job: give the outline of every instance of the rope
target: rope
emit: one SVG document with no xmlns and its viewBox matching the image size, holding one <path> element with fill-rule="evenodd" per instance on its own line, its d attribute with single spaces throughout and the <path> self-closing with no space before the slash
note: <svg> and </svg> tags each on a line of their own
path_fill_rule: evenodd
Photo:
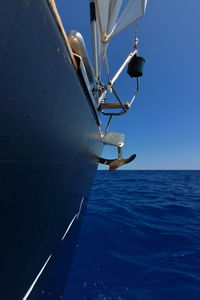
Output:
<svg viewBox="0 0 200 300">
<path fill-rule="evenodd" d="M 139 43 L 138 34 L 138 21 L 137 19 L 135 23 L 134 36 L 134 45 L 133 49 L 136 50 L 138 50 L 138 41 Z"/>
<path fill-rule="evenodd" d="M 105 57 L 106 69 L 108 80 L 109 85 L 111 81 L 110 75 L 109 68 L 107 53 L 106 52 Z"/>
<path fill-rule="evenodd" d="M 105 130 L 105 134 L 107 132 L 110 126 L 111 121 L 113 116 L 113 114 L 110 114 L 110 116 Z"/>
</svg>

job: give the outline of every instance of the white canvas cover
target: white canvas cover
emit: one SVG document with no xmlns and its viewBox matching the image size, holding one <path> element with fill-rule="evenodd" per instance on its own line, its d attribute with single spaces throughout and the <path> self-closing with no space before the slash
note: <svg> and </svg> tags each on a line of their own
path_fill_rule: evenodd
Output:
<svg viewBox="0 0 200 300">
<path fill-rule="evenodd" d="M 99 62 L 100 66 L 104 55 L 109 41 L 113 36 L 119 33 L 133 23 L 142 16 L 144 15 L 147 3 L 147 0 L 94 0 L 95 4 L 98 30 L 98 48 Z"/>
</svg>

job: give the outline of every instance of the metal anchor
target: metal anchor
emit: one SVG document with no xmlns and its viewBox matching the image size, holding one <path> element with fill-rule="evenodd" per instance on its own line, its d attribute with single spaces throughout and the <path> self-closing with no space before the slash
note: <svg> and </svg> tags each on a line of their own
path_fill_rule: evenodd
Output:
<svg viewBox="0 0 200 300">
<path fill-rule="evenodd" d="M 108 132 L 104 135 L 103 139 L 103 143 L 107 145 L 116 146 L 118 150 L 118 157 L 115 159 L 109 159 L 99 158 L 99 163 L 106 165 L 109 165 L 109 171 L 113 171 L 123 165 L 131 162 L 136 158 L 136 154 L 131 155 L 130 157 L 126 159 L 122 157 L 122 148 L 124 144 L 124 135 L 122 134 L 112 132 Z"/>
</svg>

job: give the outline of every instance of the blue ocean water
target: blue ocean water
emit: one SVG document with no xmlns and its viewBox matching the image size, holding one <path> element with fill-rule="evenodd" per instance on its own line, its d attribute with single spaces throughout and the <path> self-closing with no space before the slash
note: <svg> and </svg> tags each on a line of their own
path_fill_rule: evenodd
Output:
<svg viewBox="0 0 200 300">
<path fill-rule="evenodd" d="M 98 299 L 107 300 L 200 300 L 200 171 L 118 171 L 112 172 L 98 171 L 93 185 L 87 210 L 84 220 L 70 278 L 66 299 L 71 300 L 94 300 Z"/>
</svg>

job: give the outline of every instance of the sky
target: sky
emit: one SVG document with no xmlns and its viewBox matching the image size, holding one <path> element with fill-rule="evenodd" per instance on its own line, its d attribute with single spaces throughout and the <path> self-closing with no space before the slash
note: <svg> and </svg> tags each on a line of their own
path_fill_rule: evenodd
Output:
<svg viewBox="0 0 200 300">
<path fill-rule="evenodd" d="M 124 133 L 126 137 L 123 152 L 124 158 L 136 153 L 137 157 L 135 161 L 122 167 L 121 169 L 133 169 L 137 170 L 154 169 L 200 169 L 200 47 L 200 19 L 199 15 L 200 7 L 200 0 L 185 1 L 161 0 L 149 0 L 145 16 L 139 21 L 139 54 L 145 58 L 144 76 L 140 79 L 140 91 L 130 111 L 124 116 L 114 118 L 110 130 L 116 132 Z M 75 0 L 71 1 L 63 0 L 57 0 L 57 5 L 67 34 L 72 29 L 79 31 L 83 35 L 91 60 L 92 56 L 91 36 L 88 0 Z M 113 75 L 131 51 L 133 46 L 133 26 L 114 38 L 110 44 L 108 54 L 111 70 Z M 135 82 L 124 72 L 115 86 L 123 101 L 128 101 L 132 96 Z M 117 154 L 115 147 L 106 146 L 102 156 L 106 158 L 115 158 Z M 105 165 L 99 169 L 106 169 Z"/>
</svg>

